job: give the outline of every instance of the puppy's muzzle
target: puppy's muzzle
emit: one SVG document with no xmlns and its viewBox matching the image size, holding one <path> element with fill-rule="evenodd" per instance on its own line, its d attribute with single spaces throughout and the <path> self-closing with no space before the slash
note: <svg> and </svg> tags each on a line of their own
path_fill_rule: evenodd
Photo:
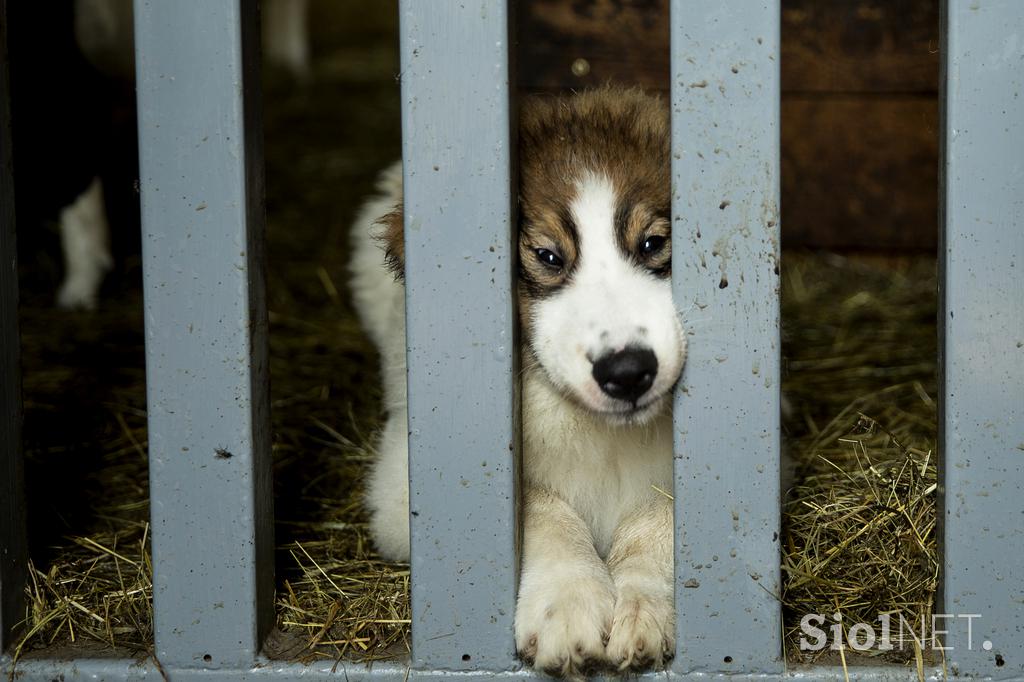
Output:
<svg viewBox="0 0 1024 682">
<path fill-rule="evenodd" d="M 654 352 L 646 348 L 628 347 L 620 351 L 608 353 L 602 356 L 593 364 L 592 375 L 603 392 L 612 398 L 636 404 L 637 400 L 651 387 L 657 374 L 658 362 Z"/>
</svg>

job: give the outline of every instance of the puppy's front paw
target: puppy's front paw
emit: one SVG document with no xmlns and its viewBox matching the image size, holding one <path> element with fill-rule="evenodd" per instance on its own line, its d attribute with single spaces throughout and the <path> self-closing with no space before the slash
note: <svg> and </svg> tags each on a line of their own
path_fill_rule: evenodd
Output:
<svg viewBox="0 0 1024 682">
<path fill-rule="evenodd" d="M 621 670 L 644 668 L 653 665 L 660 668 L 673 654 L 675 625 L 672 599 L 668 597 L 631 586 L 620 586 L 606 653 L 611 664 Z"/>
<path fill-rule="evenodd" d="M 614 588 L 610 579 L 590 578 L 575 578 L 523 584 L 520 591 L 515 624 L 517 651 L 527 663 L 552 675 L 567 677 L 579 677 L 586 674 L 590 669 L 606 663 L 604 652 L 614 607 Z"/>
</svg>

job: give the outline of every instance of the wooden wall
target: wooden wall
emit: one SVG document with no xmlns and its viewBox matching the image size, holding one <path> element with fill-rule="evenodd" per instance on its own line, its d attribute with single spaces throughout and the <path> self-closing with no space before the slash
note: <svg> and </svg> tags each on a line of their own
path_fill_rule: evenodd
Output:
<svg viewBox="0 0 1024 682">
<path fill-rule="evenodd" d="M 935 249 L 937 229 L 937 148 L 938 0 L 782 0 L 782 223 L 785 246 L 899 250 Z M 668 0 L 518 0 L 518 70 L 520 86 L 528 91 L 576 88 L 612 81 L 638 84 L 650 90 L 668 89 Z"/>
</svg>

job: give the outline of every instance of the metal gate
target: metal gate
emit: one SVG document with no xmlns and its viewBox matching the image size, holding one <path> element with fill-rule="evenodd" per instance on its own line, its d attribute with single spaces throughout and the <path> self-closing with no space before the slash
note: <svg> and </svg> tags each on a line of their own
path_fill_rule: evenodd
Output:
<svg viewBox="0 0 1024 682">
<path fill-rule="evenodd" d="M 350 663 L 285 664 L 260 657 L 260 645 L 273 623 L 272 514 L 263 261 L 263 185 L 256 5 L 248 0 L 135 0 L 141 160 L 156 662 L 104 659 L 0 661 L 0 672 L 22 679 L 292 679 L 335 676 L 347 679 L 518 678 L 534 676 L 515 657 L 512 633 L 517 572 L 518 397 L 515 382 L 513 108 L 510 104 L 510 25 L 505 3 L 488 0 L 400 0 L 406 211 L 413 608 L 411 661 L 368 667 Z M 843 679 L 841 668 L 787 669 L 782 657 L 779 561 L 779 0 L 672 0 L 673 274 L 677 306 L 700 311 L 689 316 L 690 355 L 675 406 L 675 454 L 677 649 L 669 679 Z M 941 539 L 944 551 L 942 598 L 949 675 L 1024 680 L 1024 3 L 1014 0 L 945 0 L 943 39 L 942 276 Z M 18 347 L 9 128 L 6 96 L 0 99 L 0 340 L 0 604 L 0 644 L 10 645 L 10 630 L 21 617 L 26 558 L 19 428 Z M 909 669 L 857 668 L 856 679 L 915 679 Z"/>
</svg>

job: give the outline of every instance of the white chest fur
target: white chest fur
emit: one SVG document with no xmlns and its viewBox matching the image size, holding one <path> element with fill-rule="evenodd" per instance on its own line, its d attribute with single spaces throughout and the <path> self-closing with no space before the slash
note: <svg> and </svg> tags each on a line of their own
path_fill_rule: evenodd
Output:
<svg viewBox="0 0 1024 682">
<path fill-rule="evenodd" d="M 672 431 L 670 410 L 643 426 L 615 426 L 594 418 L 561 395 L 538 373 L 542 370 L 532 369 L 525 372 L 523 380 L 523 437 L 525 485 L 547 489 L 561 497 L 580 515 L 590 528 L 596 549 L 601 556 L 606 556 L 616 528 L 623 517 L 655 497 L 672 488 Z"/>
</svg>

